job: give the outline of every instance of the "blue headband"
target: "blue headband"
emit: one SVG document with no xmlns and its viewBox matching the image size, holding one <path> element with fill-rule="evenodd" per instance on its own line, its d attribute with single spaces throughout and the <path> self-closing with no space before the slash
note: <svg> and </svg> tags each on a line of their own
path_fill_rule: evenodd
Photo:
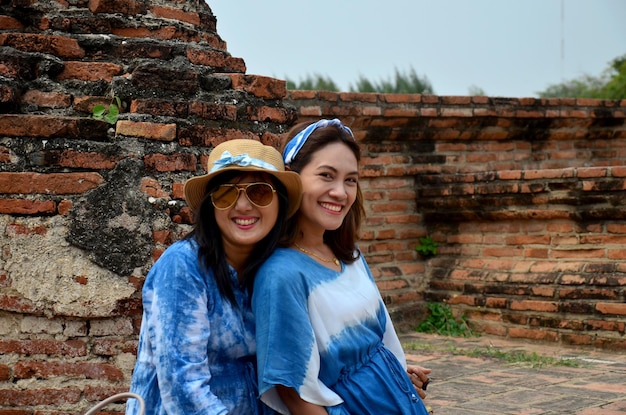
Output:
<svg viewBox="0 0 626 415">
<path fill-rule="evenodd" d="M 354 136 L 350 128 L 342 124 L 340 120 L 335 118 L 331 120 L 325 119 L 320 120 L 308 126 L 292 138 L 287 144 L 283 152 L 283 157 L 285 165 L 289 165 L 296 156 L 312 132 L 317 129 L 332 126 L 342 129 L 349 134 L 354 141 Z"/>
<path fill-rule="evenodd" d="M 220 158 L 214 162 L 214 164 L 209 173 L 212 173 L 232 165 L 236 165 L 242 167 L 252 166 L 261 168 L 273 171 L 278 171 L 275 166 L 262 160 L 250 157 L 247 153 L 240 154 L 236 156 L 232 156 L 232 154 L 228 151 L 224 151 L 220 156 Z"/>
</svg>

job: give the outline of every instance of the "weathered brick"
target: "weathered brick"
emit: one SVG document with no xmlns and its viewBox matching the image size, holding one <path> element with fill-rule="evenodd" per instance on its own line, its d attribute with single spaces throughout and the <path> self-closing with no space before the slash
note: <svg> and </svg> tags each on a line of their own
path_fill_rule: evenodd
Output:
<svg viewBox="0 0 626 415">
<path fill-rule="evenodd" d="M 85 119 L 69 117 L 58 117 L 39 115 L 0 115 L 0 131 L 3 131 L 3 135 L 13 137 L 64 138 L 97 139 L 106 137 L 107 124 L 103 121 L 99 121 L 91 119 Z"/>
<path fill-rule="evenodd" d="M 186 12 L 180 9 L 164 7 L 154 6 L 149 9 L 156 17 L 175 20 L 192 24 L 193 25 L 200 25 L 200 17 L 198 13 L 192 12 Z"/>
<path fill-rule="evenodd" d="M 246 70 L 246 68 L 244 60 L 240 58 L 234 58 L 225 52 L 212 50 L 203 49 L 189 48 L 186 53 L 187 59 L 193 64 L 211 67 L 216 69 L 216 72 L 225 72 L 223 73 L 231 72 L 244 74 Z"/>
<path fill-rule="evenodd" d="M 0 172 L 0 193 L 9 194 L 53 194 L 57 195 L 70 194 L 78 194 L 83 193 L 96 187 L 105 181 L 100 174 L 91 172 L 79 173 L 54 173 L 46 174 L 25 172 L 21 173 Z"/>
<path fill-rule="evenodd" d="M 33 52 L 48 53 L 60 57 L 69 59 L 78 58 L 83 58 L 85 54 L 84 50 L 79 45 L 75 39 L 60 36 L 26 33 L 0 33 L 0 46 L 9 46 L 27 52 Z"/>
<path fill-rule="evenodd" d="M 12 17 L 3 15 L 1 16 L 0 17 L 0 29 L 3 30 L 21 30 L 25 27 L 24 26 L 20 21 Z"/>
<path fill-rule="evenodd" d="M 116 135 L 130 136 L 161 141 L 172 141 L 176 138 L 177 124 L 164 124 L 148 122 L 137 122 L 125 120 L 117 121 L 116 130 Z"/>
<path fill-rule="evenodd" d="M 617 315 L 626 316 L 626 303 L 618 303 L 598 302 L 596 305 L 596 310 L 603 314 L 612 314 Z"/>
<path fill-rule="evenodd" d="M 146 12 L 146 7 L 144 3 L 136 0 L 89 0 L 88 4 L 89 10 L 93 13 L 120 13 L 130 15 L 142 14 Z"/>
<path fill-rule="evenodd" d="M 188 111 L 189 115 L 194 115 L 204 119 L 236 121 L 237 117 L 237 107 L 234 105 L 228 105 L 206 102 L 194 101 L 189 104 Z"/>
<path fill-rule="evenodd" d="M 28 389 L 24 390 L 10 389 L 0 389 L 0 405 L 9 406 L 13 407 L 18 406 L 56 405 L 57 406 L 76 403 L 80 400 L 81 394 L 81 390 L 76 387 L 69 387 L 60 389 Z"/>
<path fill-rule="evenodd" d="M 187 171 L 196 171 L 197 160 L 194 154 L 178 154 L 168 155 L 154 154 L 152 155 L 147 155 L 144 159 L 145 164 L 148 169 L 160 172 Z"/>
<path fill-rule="evenodd" d="M 52 214 L 56 212 L 56 203 L 53 201 L 43 201 L 3 198 L 5 199 L 0 199 L 0 213 L 5 214 L 27 215 L 48 214 Z"/>
<path fill-rule="evenodd" d="M 57 80 L 74 80 L 89 81 L 93 82 L 103 80 L 110 83 L 114 76 L 122 74 L 122 67 L 116 64 L 104 62 L 93 62 L 69 61 L 65 63 L 63 71 L 57 76 Z"/>
<path fill-rule="evenodd" d="M 35 90 L 30 90 L 25 92 L 22 98 L 22 102 L 40 107 L 53 108 L 68 108 L 71 104 L 71 95 L 57 92 L 46 92 Z"/>
<path fill-rule="evenodd" d="M 237 90 L 241 90 L 259 98 L 268 99 L 283 99 L 286 95 L 286 81 L 280 80 L 273 78 L 256 75 L 228 74 L 231 80 L 233 89 Z"/>
<path fill-rule="evenodd" d="M 74 357 L 85 356 L 87 353 L 87 346 L 85 342 L 77 340 L 58 341 L 54 340 L 12 340 L 2 339 L 0 342 L 0 353 L 7 354 L 12 353 L 30 355 L 43 354 L 51 356 L 61 356 Z"/>
<path fill-rule="evenodd" d="M 13 370 L 15 377 L 19 379 L 26 379 L 30 378 L 45 379 L 55 377 L 97 379 L 112 381 L 118 381 L 123 380 L 124 376 L 121 370 L 110 364 L 81 362 L 74 363 L 64 362 L 23 362 L 15 363 Z"/>
</svg>

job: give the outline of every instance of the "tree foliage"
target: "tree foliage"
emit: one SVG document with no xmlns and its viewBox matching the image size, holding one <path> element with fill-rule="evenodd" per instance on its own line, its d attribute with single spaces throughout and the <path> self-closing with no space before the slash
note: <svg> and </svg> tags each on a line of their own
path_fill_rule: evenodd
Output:
<svg viewBox="0 0 626 415">
<path fill-rule="evenodd" d="M 352 92 L 400 93 L 434 94 L 432 86 L 426 77 L 419 77 L 412 67 L 406 74 L 396 69 L 393 78 L 376 81 L 372 81 L 366 78 L 361 75 L 353 87 L 351 84 L 348 91 Z M 287 89 L 294 90 L 315 90 L 332 91 L 339 92 L 339 87 L 330 77 L 317 74 L 308 75 L 297 83 L 288 78 L 286 79 L 287 85 Z"/>
<path fill-rule="evenodd" d="M 312 75 L 308 74 L 305 78 L 297 83 L 289 78 L 286 78 L 287 85 L 287 89 L 292 90 L 305 90 L 328 91 L 333 91 L 338 92 L 339 88 L 337 85 L 330 77 L 316 73 Z"/>
<path fill-rule="evenodd" d="M 539 97 L 544 98 L 587 98 L 610 99 L 626 99 L 626 54 L 613 60 L 605 71 L 599 76 L 595 77 L 587 74 L 583 75 L 578 78 L 562 83 L 548 86 L 545 90 L 538 93 Z"/>
<path fill-rule="evenodd" d="M 406 73 L 401 72 L 396 68 L 393 78 L 383 79 L 377 82 L 373 82 L 361 75 L 355 85 L 350 87 L 350 92 L 365 92 L 388 93 L 421 94 L 433 94 L 433 89 L 431 84 L 427 78 L 418 76 L 414 68 L 412 68 Z"/>
</svg>

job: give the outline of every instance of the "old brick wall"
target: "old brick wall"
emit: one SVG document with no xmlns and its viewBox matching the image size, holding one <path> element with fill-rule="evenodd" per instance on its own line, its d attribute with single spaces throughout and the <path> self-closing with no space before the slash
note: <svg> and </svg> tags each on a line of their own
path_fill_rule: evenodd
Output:
<svg viewBox="0 0 626 415">
<path fill-rule="evenodd" d="M 243 59 L 232 57 L 216 31 L 216 18 L 203 0 L 0 0 L 0 415 L 80 414 L 101 398 L 127 389 L 134 361 L 141 309 L 140 287 L 152 263 L 169 244 L 190 229 L 191 218 L 181 194 L 185 179 L 203 173 L 207 155 L 218 142 L 241 136 L 271 144 L 297 120 L 338 116 L 352 126 L 365 154 L 361 171 L 368 216 L 360 242 L 399 328 L 410 329 L 422 319 L 425 300 L 448 301 L 457 312 L 465 312 L 479 332 L 625 350 L 624 198 L 626 171 L 625 102 L 582 100 L 548 100 L 333 93 L 285 90 L 285 81 L 247 73 Z M 115 126 L 90 117 L 94 105 L 111 103 L 118 96 L 125 106 Z M 413 250 L 419 237 L 428 235 L 440 242 L 439 255 L 425 261 Z"/>
<path fill-rule="evenodd" d="M 190 229 L 191 215 L 181 196 L 185 179 L 204 172 L 208 154 L 215 145 L 228 139 L 244 137 L 271 144 L 295 121 L 297 112 L 281 103 L 286 94 L 286 81 L 246 74 L 244 60 L 230 56 L 216 30 L 216 20 L 205 1 L 73 0 L 20 1 L 0 1 L 0 415 L 82 414 L 96 402 L 116 392 L 127 390 L 134 362 L 141 312 L 140 287 L 153 261 L 171 243 Z M 125 108 L 115 126 L 91 117 L 94 104 L 111 104 L 113 96 L 120 98 Z"/>
<path fill-rule="evenodd" d="M 363 94 L 293 91 L 288 100 L 299 109 L 301 119 L 338 116 L 350 123 L 363 147 L 365 157 L 361 171 L 367 201 L 368 222 L 361 241 L 391 308 L 411 322 L 420 320 L 420 300 L 448 302 L 459 316 L 464 313 L 477 331 L 500 336 L 626 350 L 626 207 L 626 102 L 579 99 L 522 99 Z M 420 236 L 429 235 L 440 244 L 438 256 L 423 261 L 413 250 Z"/>
</svg>

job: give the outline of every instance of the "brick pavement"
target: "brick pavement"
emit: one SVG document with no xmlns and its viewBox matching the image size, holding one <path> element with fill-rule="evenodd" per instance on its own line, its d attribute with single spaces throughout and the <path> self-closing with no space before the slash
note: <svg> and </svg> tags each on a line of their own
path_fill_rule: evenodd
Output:
<svg viewBox="0 0 626 415">
<path fill-rule="evenodd" d="M 603 351 L 586 348 L 563 347 L 525 341 L 513 341 L 486 336 L 465 339 L 418 333 L 401 334 L 409 362 L 433 369 L 432 382 L 429 386 L 425 402 L 434 415 L 509 415 L 553 415 L 560 414 L 595 415 L 626 415 L 626 351 Z M 532 364 L 533 356 L 562 360 L 566 359 L 573 365 Z M 513 356 L 522 351 L 527 357 L 516 363 L 510 363 L 502 357 Z"/>
</svg>

